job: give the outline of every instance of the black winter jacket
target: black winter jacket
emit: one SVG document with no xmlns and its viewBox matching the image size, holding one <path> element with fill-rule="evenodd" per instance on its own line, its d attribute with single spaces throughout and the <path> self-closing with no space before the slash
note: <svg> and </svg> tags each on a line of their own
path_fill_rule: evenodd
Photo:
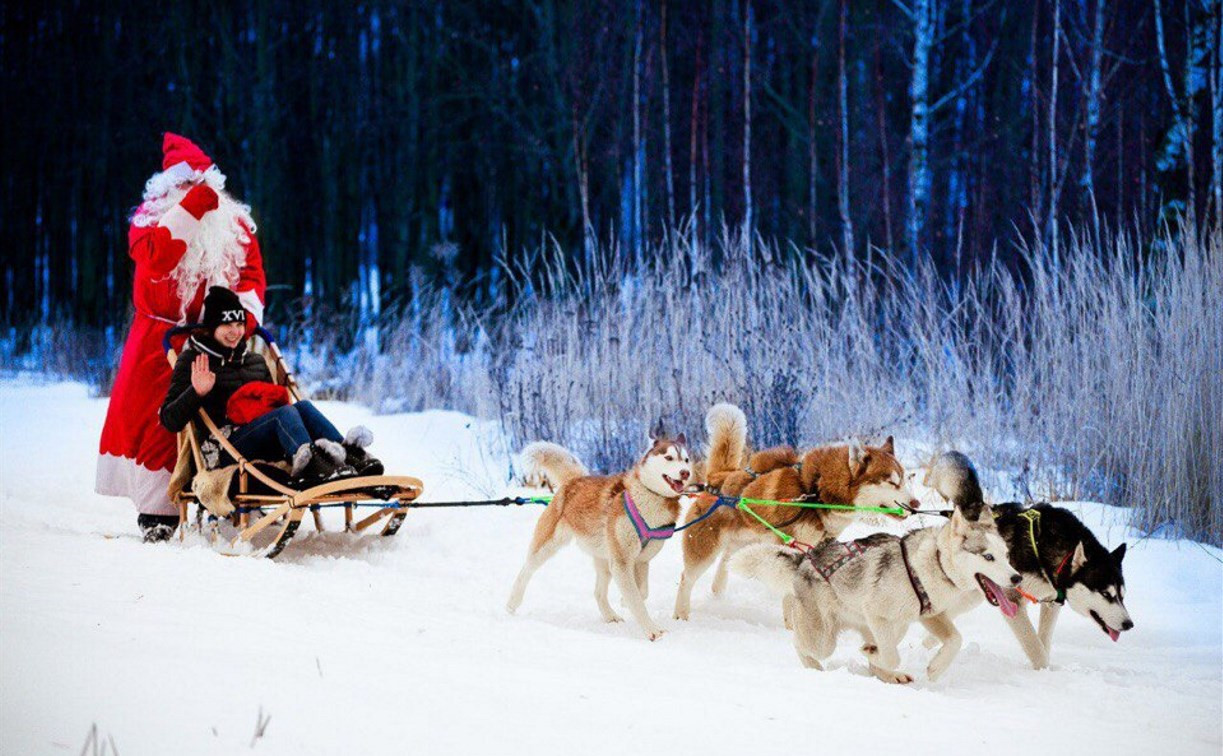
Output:
<svg viewBox="0 0 1223 756">
<path fill-rule="evenodd" d="M 172 374 L 170 387 L 159 413 L 160 422 L 166 429 L 176 433 L 182 430 L 195 416 L 198 409 L 203 408 L 218 426 L 231 424 L 225 412 L 229 398 L 244 384 L 254 381 L 273 381 L 265 360 L 261 355 L 247 353 L 245 340 L 232 350 L 225 348 L 209 336 L 194 335 L 189 338 L 177 360 Z M 191 383 L 191 365 L 200 353 L 207 354 L 210 370 L 216 374 L 216 381 L 211 391 L 203 397 L 197 395 Z"/>
</svg>

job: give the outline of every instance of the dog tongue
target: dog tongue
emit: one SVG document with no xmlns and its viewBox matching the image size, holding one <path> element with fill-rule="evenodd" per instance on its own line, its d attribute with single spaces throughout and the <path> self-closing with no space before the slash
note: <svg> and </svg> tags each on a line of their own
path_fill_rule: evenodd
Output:
<svg viewBox="0 0 1223 756">
<path fill-rule="evenodd" d="M 1008 618 L 1015 616 L 1018 609 L 1017 605 L 1008 598 L 1005 591 L 987 577 L 982 574 L 982 579 L 987 588 L 990 592 L 992 598 L 995 599 L 1000 610 Z"/>
<path fill-rule="evenodd" d="M 1112 641 L 1116 642 L 1119 638 L 1120 632 L 1111 628 L 1107 628 L 1107 632 Z"/>
</svg>

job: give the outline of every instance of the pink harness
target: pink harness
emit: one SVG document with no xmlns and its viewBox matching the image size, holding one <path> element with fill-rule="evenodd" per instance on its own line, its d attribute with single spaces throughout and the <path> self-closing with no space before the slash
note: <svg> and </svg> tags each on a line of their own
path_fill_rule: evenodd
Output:
<svg viewBox="0 0 1223 756">
<path fill-rule="evenodd" d="M 667 540 L 676 533 L 675 522 L 658 528 L 653 528 L 648 525 L 626 488 L 624 492 L 624 509 L 635 528 L 643 548 L 651 541 L 660 540 Z"/>
</svg>

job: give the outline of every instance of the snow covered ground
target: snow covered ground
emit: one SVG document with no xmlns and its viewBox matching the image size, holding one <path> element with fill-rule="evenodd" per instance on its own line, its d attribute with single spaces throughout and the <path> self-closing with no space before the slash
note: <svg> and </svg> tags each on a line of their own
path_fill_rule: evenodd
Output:
<svg viewBox="0 0 1223 756">
<path fill-rule="evenodd" d="M 1119 754 L 1161 752 L 1218 754 L 1223 746 L 1223 566 L 1220 551 L 1187 541 L 1142 540 L 1125 526 L 1125 512 L 1090 504 L 1072 505 L 1108 547 L 1127 539 L 1127 604 L 1137 626 L 1114 644 L 1088 619 L 1063 611 L 1049 670 L 1032 671 L 998 613 L 985 606 L 959 621 L 966 647 L 937 684 L 923 678 L 929 656 L 915 628 L 902 646 L 903 667 L 919 677 L 911 686 L 887 686 L 868 676 L 854 639 L 846 635 L 826 673 L 801 668 L 782 624 L 777 601 L 761 587 L 733 577 L 726 596 L 715 600 L 702 580 L 690 623 L 669 618 L 680 569 L 679 544 L 670 544 L 654 562 L 648 606 L 668 632 L 649 644 L 632 623 L 602 624 L 592 599 L 593 570 L 576 548 L 565 551 L 539 572 L 517 617 L 503 606 L 539 510 L 534 508 L 430 510 L 412 513 L 395 539 L 299 535 L 277 561 L 221 556 L 198 540 L 153 547 L 140 543 L 130 503 L 92 494 L 96 445 L 106 405 L 78 385 L 3 381 L 0 391 L 0 754 L 80 753 L 91 729 L 125 756 L 136 754 L 307 753 L 721 753 L 877 751 Z M 433 501 L 504 493 L 505 462 L 476 441 L 481 428 L 454 412 L 376 417 L 359 407 L 321 403 L 341 428 L 360 422 L 376 431 L 376 449 L 391 471 L 418 475 Z M 262 738 L 254 737 L 260 714 L 268 721 Z"/>
</svg>

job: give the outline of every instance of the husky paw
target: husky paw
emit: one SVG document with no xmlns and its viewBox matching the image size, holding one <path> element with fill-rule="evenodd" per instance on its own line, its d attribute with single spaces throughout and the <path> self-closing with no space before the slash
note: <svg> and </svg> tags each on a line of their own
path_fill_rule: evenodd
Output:
<svg viewBox="0 0 1223 756">
<path fill-rule="evenodd" d="M 823 669 L 821 662 L 813 657 L 812 657 L 801 654 L 799 656 L 801 664 L 806 668 L 813 669 L 822 671 Z"/>
<path fill-rule="evenodd" d="M 861 647 L 861 651 L 866 655 L 869 656 L 876 654 L 878 651 L 878 647 L 873 644 L 865 644 Z"/>
<path fill-rule="evenodd" d="M 689 620 L 690 616 L 687 610 L 682 611 L 677 609 L 673 614 L 673 618 L 677 620 L 685 621 Z"/>
<path fill-rule="evenodd" d="M 906 673 L 890 671 L 875 667 L 872 667 L 872 673 L 880 680 L 886 683 L 893 684 L 908 684 L 913 682 L 914 678 Z"/>
<path fill-rule="evenodd" d="M 647 631 L 646 635 L 649 641 L 655 641 L 659 639 L 664 635 L 665 631 L 660 629 L 654 629 L 656 630 Z"/>
<path fill-rule="evenodd" d="M 609 614 L 604 614 L 603 617 L 604 621 L 608 623 L 616 623 L 625 621 L 623 617 L 613 612 Z"/>
</svg>

